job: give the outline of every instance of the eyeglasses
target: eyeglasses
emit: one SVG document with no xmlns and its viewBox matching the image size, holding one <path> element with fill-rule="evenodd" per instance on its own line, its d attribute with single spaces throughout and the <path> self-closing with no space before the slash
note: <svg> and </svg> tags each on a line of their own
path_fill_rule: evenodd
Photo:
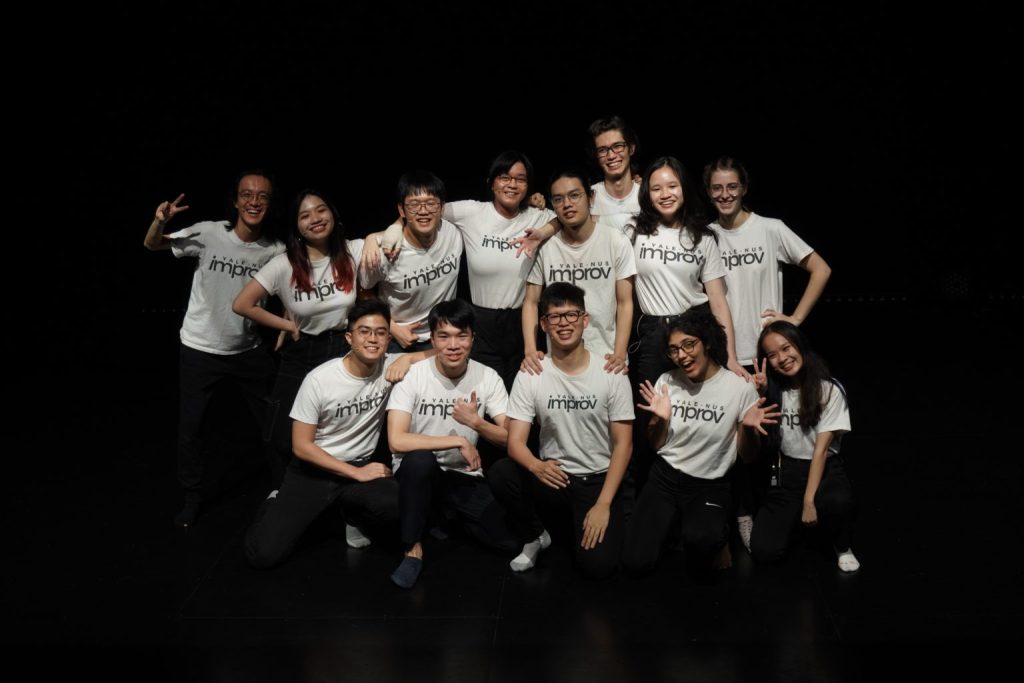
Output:
<svg viewBox="0 0 1024 683">
<path fill-rule="evenodd" d="M 389 335 L 389 331 L 385 328 L 377 328 L 375 329 L 367 327 L 358 327 L 353 330 L 353 333 L 359 338 L 364 339 L 372 337 L 379 337 L 384 338 Z"/>
<path fill-rule="evenodd" d="M 496 180 L 502 185 L 508 185 L 514 182 L 520 185 L 524 185 L 528 184 L 528 178 L 522 175 L 516 176 L 512 176 L 508 174 L 502 174 L 497 176 Z"/>
<path fill-rule="evenodd" d="M 264 192 L 255 192 L 248 190 L 243 190 L 238 192 L 238 197 L 246 202 L 250 202 L 257 198 L 262 202 L 268 202 L 271 197 L 270 193 Z"/>
<path fill-rule="evenodd" d="M 553 195 L 551 199 L 553 206 L 558 207 L 562 205 L 567 201 L 573 204 L 578 203 L 585 195 L 584 191 L 575 190 L 565 195 Z"/>
<path fill-rule="evenodd" d="M 551 313 L 543 315 L 542 317 L 549 325 L 554 326 L 562 323 L 563 321 L 569 324 L 575 324 L 585 313 L 585 311 L 579 310 L 557 313 Z"/>
<path fill-rule="evenodd" d="M 619 141 L 608 146 L 597 147 L 595 151 L 598 158 L 608 157 L 609 153 L 622 154 L 627 147 L 627 143 L 623 141 Z"/>
<path fill-rule="evenodd" d="M 724 186 L 719 184 L 712 185 L 709 187 L 711 196 L 716 197 L 722 195 L 724 191 L 730 195 L 737 195 L 742 186 L 740 183 L 730 183 Z"/>
<path fill-rule="evenodd" d="M 441 207 L 441 202 L 436 199 L 431 199 L 429 200 L 413 200 L 404 202 L 404 206 L 406 210 L 415 213 L 417 213 L 423 210 L 427 213 L 435 213 Z"/>
<path fill-rule="evenodd" d="M 700 340 L 696 338 L 692 338 L 682 342 L 680 346 L 669 345 L 667 348 L 667 354 L 671 359 L 679 356 L 682 351 L 690 355 L 692 355 Z"/>
</svg>

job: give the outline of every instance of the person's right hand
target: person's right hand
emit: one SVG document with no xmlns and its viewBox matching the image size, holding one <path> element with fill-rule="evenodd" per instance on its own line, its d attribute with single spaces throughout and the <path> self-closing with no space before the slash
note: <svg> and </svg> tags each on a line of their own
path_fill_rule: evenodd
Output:
<svg viewBox="0 0 1024 683">
<path fill-rule="evenodd" d="M 526 353 L 522 362 L 521 363 L 520 371 L 533 375 L 538 375 L 542 373 L 541 361 L 544 357 L 544 352 L 540 351 L 535 351 Z"/>
<path fill-rule="evenodd" d="M 419 340 L 419 336 L 414 330 L 419 327 L 420 323 L 418 322 L 403 324 L 397 323 L 393 321 L 390 326 L 392 336 L 403 349 L 408 348 Z"/>
<path fill-rule="evenodd" d="M 179 213 L 189 209 L 188 205 L 179 206 L 179 202 L 185 197 L 183 192 L 172 202 L 162 202 L 157 208 L 155 214 L 155 218 L 160 224 L 165 224 L 172 218 Z"/>
<path fill-rule="evenodd" d="M 480 468 L 480 456 L 477 448 L 468 441 L 464 439 L 463 444 L 459 446 L 460 453 L 467 463 L 467 471 L 474 471 Z"/>
<path fill-rule="evenodd" d="M 562 470 L 560 461 L 556 459 L 551 459 L 547 460 L 538 460 L 531 469 L 531 472 L 540 482 L 549 487 L 556 490 L 565 488 L 568 484 L 569 479 L 567 474 Z"/>
<path fill-rule="evenodd" d="M 393 476 L 391 470 L 386 466 L 380 463 L 372 462 L 356 469 L 354 477 L 357 481 L 364 482 Z"/>
</svg>

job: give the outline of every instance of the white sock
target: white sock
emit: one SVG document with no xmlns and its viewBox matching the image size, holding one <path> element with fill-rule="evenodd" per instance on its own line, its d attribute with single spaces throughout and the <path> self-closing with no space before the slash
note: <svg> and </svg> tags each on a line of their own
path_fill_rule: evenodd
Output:
<svg viewBox="0 0 1024 683">
<path fill-rule="evenodd" d="M 371 544 L 371 540 L 363 534 L 360 529 L 350 524 L 346 524 L 346 541 L 347 545 L 353 548 L 363 548 L 368 546 Z"/>
<path fill-rule="evenodd" d="M 737 517 L 737 527 L 738 533 L 745 548 L 749 551 L 753 525 L 753 519 L 751 515 L 745 515 Z"/>
<path fill-rule="evenodd" d="M 548 548 L 551 544 L 551 537 L 545 529 L 536 539 L 525 544 L 520 554 L 510 562 L 510 568 L 516 572 L 521 572 L 529 570 L 535 566 L 536 560 L 542 550 Z"/>
<path fill-rule="evenodd" d="M 838 554 L 838 566 L 842 572 L 852 572 L 856 571 L 860 568 L 860 564 L 850 548 Z"/>
<path fill-rule="evenodd" d="M 266 500 L 270 500 L 276 498 L 278 494 L 278 489 L 274 489 L 267 495 Z"/>
</svg>

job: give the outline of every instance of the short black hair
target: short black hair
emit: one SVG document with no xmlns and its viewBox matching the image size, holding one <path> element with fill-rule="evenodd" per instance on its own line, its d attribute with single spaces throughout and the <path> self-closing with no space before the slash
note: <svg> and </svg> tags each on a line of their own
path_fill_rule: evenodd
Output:
<svg viewBox="0 0 1024 683">
<path fill-rule="evenodd" d="M 445 186 L 442 180 L 430 171 L 416 170 L 402 175 L 399 179 L 397 189 L 397 203 L 402 205 L 407 197 L 421 194 L 432 195 L 444 203 L 446 196 Z"/>
<path fill-rule="evenodd" d="M 351 332 L 359 319 L 370 315 L 379 315 L 383 317 L 389 326 L 391 320 L 389 304 L 378 298 L 372 297 L 371 298 L 359 299 L 350 309 L 348 313 L 347 330 Z"/>
<path fill-rule="evenodd" d="M 475 319 L 475 313 L 471 305 L 462 299 L 454 299 L 449 301 L 442 302 L 434 306 L 429 315 L 428 323 L 431 334 L 435 332 L 438 326 L 443 323 L 447 323 L 461 330 L 474 331 Z"/>
<path fill-rule="evenodd" d="M 573 284 L 566 282 L 556 282 L 544 288 L 538 302 L 538 312 L 541 317 L 547 314 L 551 307 L 569 304 L 577 305 L 581 311 L 585 311 L 585 294 L 583 289 Z"/>
</svg>

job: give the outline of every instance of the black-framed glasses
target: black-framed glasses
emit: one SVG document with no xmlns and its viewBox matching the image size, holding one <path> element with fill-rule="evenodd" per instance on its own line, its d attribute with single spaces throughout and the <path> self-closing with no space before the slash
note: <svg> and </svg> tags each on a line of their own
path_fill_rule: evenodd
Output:
<svg viewBox="0 0 1024 683">
<path fill-rule="evenodd" d="M 405 209 L 410 212 L 417 213 L 424 209 L 428 213 L 435 213 L 441 207 L 441 202 L 436 199 L 432 199 L 428 200 L 412 200 L 404 202 Z"/>
<path fill-rule="evenodd" d="M 692 355 L 697 346 L 701 341 L 695 337 L 682 342 L 679 346 L 671 345 L 667 346 L 667 355 L 671 358 L 675 358 L 679 356 L 682 351 L 690 355 Z"/>
<path fill-rule="evenodd" d="M 731 195 L 737 195 L 742 186 L 740 183 L 729 183 L 725 185 L 716 184 L 710 185 L 710 194 L 715 197 L 720 196 L 725 192 Z"/>
<path fill-rule="evenodd" d="M 552 205 L 556 207 L 562 206 L 567 201 L 573 204 L 578 203 L 585 195 L 584 191 L 575 190 L 563 195 L 554 195 L 551 197 Z"/>
<path fill-rule="evenodd" d="M 627 147 L 627 143 L 623 141 L 616 142 L 608 146 L 596 147 L 596 153 L 597 157 L 602 158 L 607 157 L 609 153 L 622 154 Z"/>
<path fill-rule="evenodd" d="M 554 326 L 559 324 L 563 321 L 569 324 L 575 324 L 585 313 L 585 311 L 579 310 L 557 313 L 550 313 L 542 316 L 547 322 L 549 325 Z"/>
</svg>

